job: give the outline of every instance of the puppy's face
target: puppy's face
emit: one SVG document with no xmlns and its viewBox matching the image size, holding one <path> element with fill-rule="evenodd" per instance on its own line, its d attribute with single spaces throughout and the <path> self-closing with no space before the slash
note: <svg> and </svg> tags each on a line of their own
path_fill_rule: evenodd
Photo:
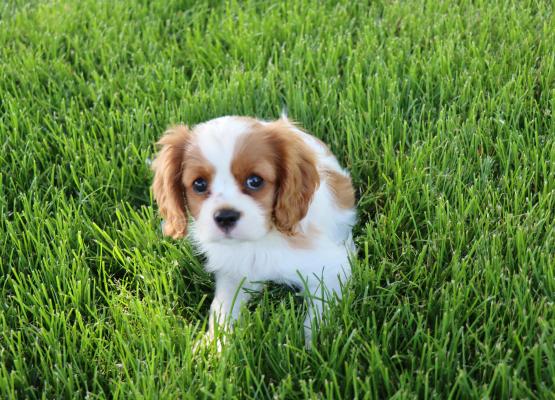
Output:
<svg viewBox="0 0 555 400">
<path fill-rule="evenodd" d="M 196 127 L 191 145 L 186 150 L 182 181 L 189 211 L 195 222 L 196 237 L 202 241 L 215 241 L 227 239 L 248 240 L 255 240 L 265 235 L 271 227 L 272 214 L 276 192 L 277 165 L 279 161 L 278 154 L 267 140 L 262 140 L 264 135 L 259 135 L 260 126 L 252 120 L 241 120 L 222 121 L 212 122 Z"/>
<path fill-rule="evenodd" d="M 309 148 L 295 132 L 287 121 L 280 120 L 270 123 L 263 123 L 254 119 L 238 117 L 222 117 L 196 126 L 192 131 L 182 125 L 167 131 L 160 141 L 162 148 L 153 165 L 155 173 L 153 191 L 161 213 L 165 220 L 164 233 L 176 238 L 187 234 L 187 213 L 193 218 L 195 238 L 201 242 L 236 241 L 257 241 L 274 228 L 287 235 L 294 234 L 296 225 L 306 214 L 312 196 L 319 183 L 314 156 Z"/>
</svg>

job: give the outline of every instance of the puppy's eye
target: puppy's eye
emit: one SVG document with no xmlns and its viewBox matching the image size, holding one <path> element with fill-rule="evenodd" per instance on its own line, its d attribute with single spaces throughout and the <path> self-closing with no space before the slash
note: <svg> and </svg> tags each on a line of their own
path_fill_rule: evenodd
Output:
<svg viewBox="0 0 555 400">
<path fill-rule="evenodd" d="M 264 180 L 260 176 L 252 174 L 245 181 L 245 187 L 250 190 L 254 191 L 258 190 L 263 186 Z"/>
<path fill-rule="evenodd" d="M 199 177 L 193 181 L 192 186 L 193 190 L 197 193 L 201 194 L 207 191 L 208 183 L 206 179 L 202 178 Z"/>
</svg>

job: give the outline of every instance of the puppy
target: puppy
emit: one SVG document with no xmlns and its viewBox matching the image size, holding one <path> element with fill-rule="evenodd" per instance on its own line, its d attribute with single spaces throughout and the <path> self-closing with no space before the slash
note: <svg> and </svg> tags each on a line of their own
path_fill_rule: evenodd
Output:
<svg viewBox="0 0 555 400">
<path fill-rule="evenodd" d="M 333 294 L 341 297 L 341 286 L 350 276 L 349 256 L 354 250 L 351 230 L 356 217 L 354 192 L 350 177 L 323 142 L 300 129 L 284 117 L 272 122 L 246 117 L 226 116 L 202 123 L 191 129 L 182 125 L 170 128 L 157 143 L 162 147 L 152 165 L 155 174 L 152 189 L 163 220 L 163 233 L 174 238 L 188 237 L 207 258 L 206 270 L 214 274 L 216 287 L 209 318 L 209 337 L 213 338 L 216 324 L 224 327 L 237 318 L 241 307 L 248 300 L 251 293 L 260 290 L 263 281 L 273 281 L 298 287 L 310 298 L 305 323 L 305 338 L 307 347 L 311 347 L 312 325 L 318 322 L 327 302 Z"/>
</svg>

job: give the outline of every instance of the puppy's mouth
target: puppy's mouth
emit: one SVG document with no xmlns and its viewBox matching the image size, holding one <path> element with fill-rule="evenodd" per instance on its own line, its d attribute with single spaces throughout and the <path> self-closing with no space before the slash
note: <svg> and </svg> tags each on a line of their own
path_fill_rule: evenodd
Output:
<svg viewBox="0 0 555 400">
<path fill-rule="evenodd" d="M 253 240 L 242 236 L 233 230 L 229 231 L 220 231 L 220 234 L 212 238 L 212 242 L 224 244 L 235 244 L 249 242 Z"/>
<path fill-rule="evenodd" d="M 232 245 L 235 244 L 247 242 L 248 240 L 235 237 L 230 234 L 226 234 L 220 237 L 216 238 L 215 237 L 212 241 L 213 243 L 224 244 Z"/>
<path fill-rule="evenodd" d="M 233 229 L 231 230 L 224 230 L 218 229 L 217 231 L 212 234 L 210 238 L 208 238 L 209 241 L 217 243 L 226 242 L 239 241 L 240 239 L 235 236 L 235 233 Z"/>
</svg>

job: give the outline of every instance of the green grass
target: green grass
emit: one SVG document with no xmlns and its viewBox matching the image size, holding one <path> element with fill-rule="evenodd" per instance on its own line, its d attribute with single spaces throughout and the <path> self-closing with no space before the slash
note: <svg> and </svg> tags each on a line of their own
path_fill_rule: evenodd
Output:
<svg viewBox="0 0 555 400">
<path fill-rule="evenodd" d="M 58 0 L 2 3 L 0 12 L 0 398 L 291 398 L 555 398 L 555 18 L 551 1 L 375 1 L 369 7 L 353 1 L 296 1 L 281 5 L 272 2 L 128 1 Z M 187 242 L 161 238 L 156 208 L 149 191 L 151 173 L 146 161 L 155 151 L 153 144 L 167 125 L 181 121 L 191 124 L 229 113 L 276 118 L 285 104 L 293 118 L 327 143 L 352 173 L 358 194 L 359 222 L 355 228 L 359 257 L 343 300 L 334 306 L 312 352 L 303 350 L 303 301 L 293 293 L 272 285 L 249 307 L 221 354 L 211 351 L 193 354 L 192 347 L 204 332 L 214 283 Z"/>
</svg>

